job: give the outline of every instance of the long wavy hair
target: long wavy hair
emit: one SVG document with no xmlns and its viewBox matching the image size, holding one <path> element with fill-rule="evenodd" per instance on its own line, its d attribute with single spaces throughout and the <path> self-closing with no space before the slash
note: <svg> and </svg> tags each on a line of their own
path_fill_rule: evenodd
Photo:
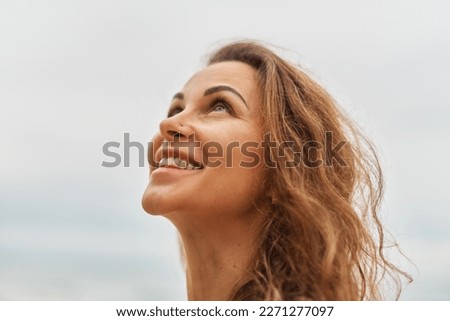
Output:
<svg viewBox="0 0 450 321">
<path fill-rule="evenodd" d="M 300 153 L 301 164 L 297 166 L 266 166 L 265 188 L 268 192 L 268 209 L 263 212 L 263 223 L 248 270 L 234 288 L 229 300 L 375 300 L 384 298 L 381 284 L 387 279 L 393 282 L 397 300 L 402 288 L 402 276 L 411 281 L 410 276 L 391 263 L 386 256 L 385 231 L 378 215 L 383 192 L 383 180 L 380 164 L 371 142 L 362 135 L 354 123 L 338 108 L 337 104 L 329 94 L 298 67 L 281 58 L 266 46 L 255 42 L 238 42 L 223 46 L 210 56 L 208 64 L 226 61 L 238 61 L 248 64 L 257 71 L 262 100 L 260 106 L 265 134 L 270 132 L 270 140 L 278 145 L 289 142 L 294 148 L 285 149 L 287 159 L 296 159 L 295 147 L 310 146 L 307 153 Z M 345 142 L 338 151 L 343 162 L 337 162 L 329 148 L 316 148 L 326 145 L 331 132 L 333 143 Z M 279 159 L 280 154 L 266 146 L 266 152 L 272 160 Z M 315 142 L 315 146 L 307 145 Z"/>
</svg>

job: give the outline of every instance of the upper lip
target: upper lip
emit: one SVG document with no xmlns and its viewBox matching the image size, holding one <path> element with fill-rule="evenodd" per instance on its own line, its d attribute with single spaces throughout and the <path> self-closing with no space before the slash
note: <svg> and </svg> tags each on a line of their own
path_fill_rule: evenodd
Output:
<svg viewBox="0 0 450 321">
<path fill-rule="evenodd" d="M 154 169 L 159 168 L 159 164 L 162 159 L 170 157 L 179 158 L 184 161 L 186 161 L 196 167 L 204 168 L 201 162 L 195 160 L 193 156 L 183 150 L 175 150 L 175 149 L 171 147 L 167 148 L 162 148 L 162 147 L 157 150 L 157 151 L 154 156 L 154 162 L 150 164 L 153 170 Z"/>
</svg>

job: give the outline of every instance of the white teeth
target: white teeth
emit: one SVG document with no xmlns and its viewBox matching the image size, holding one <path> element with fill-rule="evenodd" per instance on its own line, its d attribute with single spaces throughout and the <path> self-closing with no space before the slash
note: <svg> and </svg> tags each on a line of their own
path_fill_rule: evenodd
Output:
<svg viewBox="0 0 450 321">
<path fill-rule="evenodd" d="M 168 158 L 164 157 L 163 157 L 158 164 L 160 168 L 161 167 L 169 165 L 168 164 Z"/>
<path fill-rule="evenodd" d="M 173 160 L 176 165 L 177 166 L 181 168 L 184 168 L 185 169 L 188 164 L 189 163 L 185 161 L 180 159 L 181 158 L 174 158 L 174 160 Z"/>
<path fill-rule="evenodd" d="M 199 169 L 202 167 L 197 167 L 190 163 L 177 157 L 163 157 L 158 164 L 158 167 L 164 167 L 172 165 L 173 166 L 180 167 L 178 168 L 189 170 Z"/>
</svg>

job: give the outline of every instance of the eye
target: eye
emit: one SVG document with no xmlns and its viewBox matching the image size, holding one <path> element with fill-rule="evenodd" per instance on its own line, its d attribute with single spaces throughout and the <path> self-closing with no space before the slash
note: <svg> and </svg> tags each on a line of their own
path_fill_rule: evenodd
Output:
<svg viewBox="0 0 450 321">
<path fill-rule="evenodd" d="M 183 108 L 179 107 L 174 107 L 170 109 L 167 116 L 169 118 L 183 111 Z"/>
<path fill-rule="evenodd" d="M 213 111 L 220 112 L 229 112 L 229 108 L 223 104 L 219 103 L 214 106 Z"/>
<path fill-rule="evenodd" d="M 232 108 L 227 102 L 220 98 L 215 99 L 211 105 L 211 111 L 216 112 L 224 112 L 232 114 L 233 113 L 233 109 Z"/>
</svg>

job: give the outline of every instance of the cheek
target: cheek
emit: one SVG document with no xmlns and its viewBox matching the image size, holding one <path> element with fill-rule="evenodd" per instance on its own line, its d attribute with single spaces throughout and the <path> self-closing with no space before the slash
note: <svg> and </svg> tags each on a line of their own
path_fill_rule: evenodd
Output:
<svg viewBox="0 0 450 321">
<path fill-rule="evenodd" d="M 245 141 L 236 145 L 231 149 L 229 144 L 225 151 L 222 165 L 217 168 L 210 168 L 210 175 L 211 178 L 208 189 L 210 194 L 215 194 L 214 203 L 229 209 L 233 208 L 234 211 L 246 211 L 253 207 L 264 194 L 263 188 L 264 174 L 264 165 L 262 161 L 262 149 L 257 147 L 258 142 L 254 141 L 255 144 L 245 144 L 250 141 Z"/>
<path fill-rule="evenodd" d="M 199 209 L 198 213 L 203 212 L 207 215 L 218 216 L 222 219 L 240 216 L 253 210 L 262 194 L 262 171 L 255 168 L 250 169 L 234 168 L 214 168 L 209 171 L 208 175 L 205 175 L 205 184 L 203 184 L 202 192 L 198 194 L 193 194 L 191 198 L 185 200 L 194 206 L 192 207 Z"/>
<path fill-rule="evenodd" d="M 241 138 L 238 140 L 227 139 L 219 142 L 224 150 L 221 167 L 211 169 L 211 179 L 214 183 L 209 190 L 213 193 L 221 194 L 221 198 L 215 200 L 218 204 L 236 212 L 246 211 L 254 207 L 265 194 L 263 188 L 264 184 L 265 170 L 263 159 L 263 150 L 259 133 L 255 125 L 253 129 L 237 132 L 233 136 Z"/>
</svg>

